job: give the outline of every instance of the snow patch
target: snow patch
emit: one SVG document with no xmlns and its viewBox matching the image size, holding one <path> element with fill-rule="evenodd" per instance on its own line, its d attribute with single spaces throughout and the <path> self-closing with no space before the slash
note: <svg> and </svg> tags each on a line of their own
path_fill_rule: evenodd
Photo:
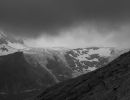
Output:
<svg viewBox="0 0 130 100">
<path fill-rule="evenodd" d="M 17 50 L 10 47 L 4 44 L 2 45 L 0 45 L 0 56 L 5 55 L 6 55 L 17 52 Z"/>
<path fill-rule="evenodd" d="M 97 69 L 96 67 L 88 67 L 87 71 L 88 70 L 89 71 L 93 71 Z"/>
<path fill-rule="evenodd" d="M 19 43 L 14 43 L 8 42 L 8 45 L 13 48 L 18 49 L 24 49 L 27 48 L 23 45 Z"/>
<path fill-rule="evenodd" d="M 107 57 L 111 56 L 111 52 L 110 48 L 100 48 L 96 50 L 91 49 L 89 50 L 88 55 L 96 54 L 100 54 L 98 55 L 102 57 Z"/>
</svg>

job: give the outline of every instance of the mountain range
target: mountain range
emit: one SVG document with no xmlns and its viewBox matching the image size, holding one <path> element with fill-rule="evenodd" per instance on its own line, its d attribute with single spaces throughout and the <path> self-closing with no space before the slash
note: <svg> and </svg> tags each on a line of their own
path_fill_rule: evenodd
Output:
<svg viewBox="0 0 130 100">
<path fill-rule="evenodd" d="M 30 97 L 33 97 L 40 93 L 47 88 L 56 84 L 79 76 L 96 70 L 97 69 L 101 68 L 111 62 L 122 54 L 130 50 L 128 49 L 119 49 L 111 47 L 98 47 L 78 48 L 74 49 L 62 48 L 54 47 L 56 48 L 34 48 L 26 46 L 22 40 L 19 40 L 12 38 L 9 37 L 2 32 L 0 35 L 0 74 L 1 79 L 0 84 L 0 98 L 2 98 L 2 100 L 23 100 Z"/>
</svg>

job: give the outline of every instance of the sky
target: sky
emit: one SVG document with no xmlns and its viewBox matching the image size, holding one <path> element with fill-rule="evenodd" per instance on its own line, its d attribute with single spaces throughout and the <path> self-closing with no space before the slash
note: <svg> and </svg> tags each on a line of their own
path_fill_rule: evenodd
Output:
<svg viewBox="0 0 130 100">
<path fill-rule="evenodd" d="M 25 44 L 29 46 L 36 47 L 63 47 L 74 48 L 83 47 L 98 46 L 113 47 L 130 48 L 130 13 L 130 5 L 129 7 L 130 1 L 128 0 L 0 0 L 0 30 L 4 31 L 7 34 L 24 39 Z"/>
</svg>

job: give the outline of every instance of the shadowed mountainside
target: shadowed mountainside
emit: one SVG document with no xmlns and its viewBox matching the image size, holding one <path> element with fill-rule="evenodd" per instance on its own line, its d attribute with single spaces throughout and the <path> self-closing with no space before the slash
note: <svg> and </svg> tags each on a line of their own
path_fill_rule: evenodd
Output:
<svg viewBox="0 0 130 100">
<path fill-rule="evenodd" d="M 40 92 L 37 91 L 40 91 L 41 88 L 45 88 L 49 85 L 51 84 L 55 84 L 56 82 L 53 78 L 44 68 L 39 65 L 37 67 L 33 66 L 26 61 L 23 53 L 21 52 L 15 52 L 17 53 L 7 55 L 5 56 L 0 56 L 0 100 L 23 100 L 23 98 L 30 97 Z"/>
<path fill-rule="evenodd" d="M 78 77 L 74 79 L 68 80 L 64 82 L 58 84 L 47 89 L 34 100 L 130 100 L 130 52 L 129 52 L 122 55 L 118 58 L 116 59 L 106 66 L 97 70 L 84 75 Z"/>
</svg>

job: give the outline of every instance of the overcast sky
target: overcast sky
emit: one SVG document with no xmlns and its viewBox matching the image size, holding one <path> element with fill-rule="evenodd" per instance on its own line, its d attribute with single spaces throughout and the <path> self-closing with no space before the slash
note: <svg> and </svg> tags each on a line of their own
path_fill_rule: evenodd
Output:
<svg viewBox="0 0 130 100">
<path fill-rule="evenodd" d="M 0 29 L 8 34 L 23 38 L 25 39 L 25 43 L 30 46 L 41 47 L 59 46 L 66 47 L 76 48 L 76 47 L 99 46 L 108 46 L 125 47 L 130 47 L 130 8 L 129 3 L 130 5 L 130 0 L 0 0 Z"/>
</svg>

